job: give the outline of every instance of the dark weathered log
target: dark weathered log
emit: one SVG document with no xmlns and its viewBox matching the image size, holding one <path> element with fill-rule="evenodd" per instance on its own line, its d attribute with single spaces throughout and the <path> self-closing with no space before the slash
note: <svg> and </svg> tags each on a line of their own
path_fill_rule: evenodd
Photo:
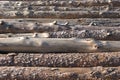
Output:
<svg viewBox="0 0 120 80">
<path fill-rule="evenodd" d="M 24 6 L 8 6 L 10 7 L 3 6 L 5 7 L 1 6 L 0 9 L 2 11 L 15 11 L 13 10 L 20 11 L 26 11 L 24 10 L 29 11 L 33 10 L 36 11 L 104 11 L 102 10 L 111 11 L 117 11 L 115 12 L 120 11 L 119 7 L 114 7 L 109 5 L 99 6 L 92 6 L 82 7 L 84 6 L 77 7 L 63 6 L 36 6 L 32 4 L 30 4 L 32 5 L 28 4 Z"/>
<path fill-rule="evenodd" d="M 104 18 L 102 17 L 107 18 L 120 18 L 120 13 L 119 15 L 120 11 L 119 8 L 118 8 L 120 5 L 120 1 L 118 0 L 113 1 L 111 0 L 106 1 L 102 0 L 96 0 L 96 1 L 94 0 L 90 1 L 92 0 L 83 1 L 85 0 L 81 0 L 79 1 L 34 1 L 30 2 L 24 1 L 25 2 L 19 1 L 12 1 L 8 2 L 10 1 L 3 2 L 5 1 L 1 1 L 0 6 L 1 7 L 0 12 L 0 18 L 23 18 L 21 17 L 28 18 L 56 18 L 67 19 L 84 18 Z M 38 7 L 37 9 L 35 8 Z M 118 7 L 116 7 L 117 5 Z"/>
<path fill-rule="evenodd" d="M 101 12 L 97 11 L 89 11 L 91 12 L 87 11 L 73 11 L 75 12 L 69 11 L 60 11 L 62 12 L 58 11 L 4 11 L 0 13 L 0 18 L 23 18 L 21 17 L 28 18 L 56 18 L 60 19 L 58 18 L 63 19 L 69 19 L 84 18 L 120 18 L 120 13 L 118 10 L 117 12 L 113 11 L 99 11 Z"/>
<path fill-rule="evenodd" d="M 116 6 L 120 6 L 120 5 L 118 5 L 120 2 L 118 0 L 116 1 L 107 1 L 101 0 L 103 1 L 99 0 L 95 1 L 94 0 L 90 1 L 89 0 L 85 1 L 81 0 L 83 1 L 42 1 L 26 2 L 28 1 L 20 2 L 22 1 L 14 2 L 4 2 L 2 1 L 0 5 L 1 7 L 0 18 L 20 18 L 22 17 L 27 18 L 25 17 L 32 18 L 59 18 L 66 19 L 83 18 L 104 18 L 102 17 L 107 18 L 119 18 L 120 16 L 119 8 L 114 7 Z M 41 7 L 42 5 L 42 8 L 39 8 L 35 9 L 35 7 Z M 85 8 L 80 8 L 80 6 L 84 7 Z M 87 5 L 87 9 L 86 7 Z M 98 7 L 95 7 L 96 6 Z M 45 9 L 47 10 L 44 10 Z"/>
<path fill-rule="evenodd" d="M 88 68 L 76 68 L 78 69 L 72 68 L 73 69 L 69 68 L 44 68 L 38 67 L 40 68 L 36 67 L 1 67 L 0 70 L 1 77 L 0 78 L 2 80 L 16 80 L 14 79 L 19 80 L 41 80 L 39 79 L 44 80 L 65 80 L 63 79 L 68 80 L 92 80 L 101 79 L 108 80 L 106 79 L 115 80 L 119 80 L 120 78 L 119 73 L 120 75 L 120 69 L 119 67 L 115 68 L 109 68 L 111 67 L 107 68 L 100 67 Z"/>
<path fill-rule="evenodd" d="M 10 57 L 6 55 L 2 54 L 0 54 L 0 66 L 10 66 L 14 65 L 14 57 Z"/>
<path fill-rule="evenodd" d="M 34 66 L 39 67 L 93 67 L 98 66 L 111 67 L 115 67 L 120 66 L 120 52 L 101 52 L 97 53 L 43 53 L 45 54 L 40 53 L 36 54 L 34 53 L 28 54 L 30 53 L 22 53 L 16 54 L 18 53 L 1 54 L 0 57 L 0 66 L 18 66 L 27 67 L 25 66 L 32 67 Z"/>
<path fill-rule="evenodd" d="M 120 41 L 96 41 L 92 39 L 80 39 L 72 38 L 68 39 L 62 38 L 63 39 L 53 38 L 36 38 L 20 37 L 14 37 L 12 38 L 1 38 L 0 41 L 0 51 L 3 52 L 43 52 L 43 53 L 47 52 L 51 53 L 50 52 L 54 53 L 55 52 L 74 52 L 72 53 L 77 52 L 101 52 L 105 51 L 110 52 L 115 52 L 120 51 Z"/>
<path fill-rule="evenodd" d="M 17 1 L 11 0 L 9 0 L 10 2 L 9 4 L 7 0 L 7 2 L 0 3 L 3 4 L 7 3 L 9 6 L 11 2 L 11 6 L 12 5 L 17 6 L 23 6 L 31 4 L 34 5 L 35 5 L 39 6 L 37 5 L 42 6 L 70 6 L 74 7 L 85 6 L 101 6 L 113 4 L 111 5 L 115 6 L 120 6 L 120 1 L 118 0 L 105 0 L 107 1 L 103 0 L 95 0 L 97 1 L 93 0 L 78 0 L 72 1 L 66 0 L 62 0 L 52 1 L 54 0 L 46 1 L 42 1 L 44 0 L 38 1 L 24 0 L 24 2 L 21 2 L 21 0 L 15 0 Z M 27 2 L 27 1 L 31 1 L 32 2 Z"/>
</svg>

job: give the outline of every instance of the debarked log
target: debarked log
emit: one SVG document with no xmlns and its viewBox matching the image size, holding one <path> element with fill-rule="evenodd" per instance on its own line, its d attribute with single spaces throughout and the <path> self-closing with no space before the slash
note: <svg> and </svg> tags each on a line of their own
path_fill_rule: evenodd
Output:
<svg viewBox="0 0 120 80">
<path fill-rule="evenodd" d="M 13 37 L 27 37 L 40 38 L 48 38 L 49 37 L 49 33 L 24 33 L 26 34 L 22 33 L 16 34 L 11 33 L 7 33 L 5 34 L 0 34 L 0 38 L 4 38 Z"/>
<path fill-rule="evenodd" d="M 118 23 L 118 27 L 114 26 L 113 27 L 105 26 L 99 27 L 99 25 L 95 26 L 93 26 L 97 24 L 94 22 L 92 22 L 88 25 L 70 24 L 68 21 L 63 23 L 59 23 L 59 21 L 56 21 L 56 20 L 52 22 L 43 23 L 37 22 L 29 22 L 21 20 L 17 21 L 9 22 L 10 21 L 1 20 L 0 23 L 0 33 L 26 33 L 30 32 L 28 33 L 33 32 L 55 32 L 59 31 L 74 30 L 80 30 L 78 31 L 83 30 L 89 30 L 87 31 L 92 30 L 101 30 L 105 31 L 114 32 L 116 33 L 116 31 L 119 32 L 120 28 Z"/>
<path fill-rule="evenodd" d="M 37 38 L 21 37 L 15 37 L 13 38 L 1 38 L 0 41 L 0 51 L 3 52 L 40 52 L 44 53 L 47 52 L 51 53 L 58 52 L 73 52 L 71 53 L 78 52 L 104 52 L 102 51 L 111 52 L 115 52 L 120 51 L 120 41 L 97 41 L 96 39 L 96 41 L 92 39 L 84 39 L 68 38 L 69 39 L 63 38 L 62 39 L 56 38 Z"/>
<path fill-rule="evenodd" d="M 85 68 L 71 68 L 73 69 L 69 68 L 56 68 L 40 67 L 1 67 L 0 70 L 0 79 L 3 80 L 9 80 L 7 79 L 12 80 L 65 80 L 63 79 L 68 80 L 93 80 L 100 79 L 109 80 L 107 79 L 112 80 L 119 80 L 120 78 L 119 73 L 120 75 L 120 68 L 118 67 L 115 68 L 109 67 L 110 68 L 106 67 L 108 68 L 101 67 Z"/>
</svg>

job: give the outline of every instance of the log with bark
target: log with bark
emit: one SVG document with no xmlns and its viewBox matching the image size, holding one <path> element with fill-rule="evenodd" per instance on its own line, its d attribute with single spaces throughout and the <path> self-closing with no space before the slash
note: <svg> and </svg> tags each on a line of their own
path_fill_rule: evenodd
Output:
<svg viewBox="0 0 120 80">
<path fill-rule="evenodd" d="M 45 38 L 49 38 L 47 37 L 52 38 L 92 38 L 98 40 L 104 40 L 119 41 L 120 39 L 120 31 L 118 30 L 102 30 L 104 29 L 100 30 L 94 30 L 91 29 L 87 30 L 78 30 L 80 31 L 76 30 L 70 31 L 72 30 L 64 31 L 58 31 L 54 32 L 40 33 L 12 33 L 0 34 L 0 38 L 16 37 L 29 37 L 40 38 L 44 37 Z"/>
<path fill-rule="evenodd" d="M 28 53 L 14 53 L 4 54 L 0 54 L 0 66 L 14 66 L 31 67 L 94 67 L 98 66 L 111 67 L 116 67 L 120 66 L 120 52 L 100 52 L 98 53 L 43 53 L 45 54 L 41 53 L 30 53 L 32 54 Z"/>
<path fill-rule="evenodd" d="M 67 6 L 69 7 L 55 6 L 38 6 L 30 5 L 32 6 L 27 5 L 29 6 L 24 6 L 20 7 L 16 6 L 18 7 L 14 6 L 13 8 L 13 6 L 9 7 L 5 7 L 1 8 L 3 7 L 0 8 L 2 12 L 3 11 L 14 11 L 14 10 L 18 11 L 22 10 L 20 11 L 26 11 L 24 10 L 28 11 L 32 10 L 37 11 L 101 11 L 105 10 L 112 11 L 117 11 L 115 12 L 120 11 L 119 7 L 111 7 L 106 5 L 104 6 L 92 6 L 84 7 L 83 9 L 83 6 L 79 7 L 71 7 Z"/>
<path fill-rule="evenodd" d="M 50 18 L 65 19 L 70 19 L 85 18 L 120 18 L 120 12 L 118 11 L 89 11 L 91 12 L 87 11 L 80 11 L 82 12 L 78 11 L 73 11 L 75 12 L 69 11 L 2 11 L 0 14 L 0 18 L 6 18 L 4 19 L 9 18 L 24 18 L 22 17 L 27 18 Z"/>
<path fill-rule="evenodd" d="M 14 79 L 19 80 L 41 80 L 39 79 L 44 80 L 65 80 L 63 79 L 68 80 L 94 80 L 98 79 L 111 80 L 119 80 L 120 78 L 119 73 L 120 75 L 120 68 L 118 67 L 114 68 L 108 67 L 110 68 L 106 67 L 108 68 L 101 67 L 85 68 L 56 68 L 40 67 L 1 67 L 0 70 L 0 76 L 1 74 L 0 79 L 3 80 L 16 80 Z"/>
<path fill-rule="evenodd" d="M 70 1 L 66 0 L 68 1 L 63 0 L 59 0 L 55 1 L 52 0 L 48 1 L 42 1 L 44 0 L 39 1 L 35 0 L 37 1 L 28 0 L 24 0 L 24 2 L 23 2 L 20 0 L 12 1 L 14 0 L 10 0 L 8 1 L 4 2 L 6 1 L 2 2 L 1 0 L 1 4 L 5 4 L 13 6 L 24 6 L 28 5 L 43 6 L 68 6 L 75 7 L 86 6 L 84 7 L 89 6 L 98 6 L 111 5 L 112 4 L 114 6 L 120 6 L 120 1 L 118 0 L 105 0 L 107 1 L 103 0 L 95 0 L 97 1 L 93 0 L 80 0 Z M 32 2 L 27 2 L 30 1 Z"/>
<path fill-rule="evenodd" d="M 51 53 L 58 52 L 73 52 L 71 53 L 78 52 L 104 52 L 102 51 L 109 52 L 115 52 L 120 51 L 120 41 L 99 41 L 91 39 L 85 39 L 71 38 L 65 39 L 67 38 L 58 39 L 60 38 L 37 38 L 21 37 L 14 37 L 12 38 L 1 38 L 0 41 L 0 51 L 3 52 L 40 52 L 44 53 L 47 52 Z"/>
<path fill-rule="evenodd" d="M 98 40 L 118 40 L 119 42 L 120 38 L 120 31 L 114 30 L 103 30 L 105 29 L 99 30 L 95 30 L 90 29 L 86 30 L 82 30 L 78 31 L 79 30 L 69 31 L 63 31 L 53 32 L 49 32 L 49 37 L 52 38 L 75 38 L 73 37 L 80 38 L 92 38 Z"/>
<path fill-rule="evenodd" d="M 21 17 L 28 18 L 26 17 L 31 18 L 58 18 L 67 19 L 84 18 L 104 18 L 102 17 L 107 18 L 118 18 L 120 17 L 119 10 L 120 12 L 119 8 L 120 4 L 119 6 L 120 1 L 116 0 L 114 1 L 110 0 L 106 1 L 102 0 L 103 1 L 99 0 L 95 1 L 94 0 L 90 1 L 89 0 L 85 1 L 81 0 L 83 1 L 39 1 L 31 2 L 23 1 L 25 2 L 20 1 L 2 2 L 1 1 L 0 7 L 1 5 L 0 18 L 23 18 Z M 38 7 L 37 9 L 34 7 Z M 73 9 L 70 8 L 72 7 Z M 83 8 L 80 7 L 85 7 Z"/>
<path fill-rule="evenodd" d="M 100 29 L 105 30 L 112 31 L 116 30 L 114 31 L 118 30 L 119 32 L 120 28 L 119 26 L 114 26 L 110 27 L 106 26 L 98 27 L 100 26 L 95 24 L 98 24 L 94 22 L 90 22 L 89 25 L 82 25 L 74 23 L 70 24 L 68 21 L 63 23 L 59 23 L 59 21 L 56 21 L 56 20 L 52 22 L 48 22 L 44 23 L 43 22 L 41 23 L 37 21 L 38 22 L 32 21 L 34 22 L 28 21 L 29 22 L 22 20 L 17 21 L 11 20 L 14 22 L 4 21 L 6 20 L 1 20 L 0 23 L 0 33 L 21 33 L 25 32 L 23 33 L 28 32 L 49 32 L 58 31 L 73 30 L 102 30 Z"/>
<path fill-rule="evenodd" d="M 90 0 L 86 1 L 44 1 L 36 2 L 38 1 L 32 2 L 4 2 L 0 4 L 1 5 L 1 9 L 0 16 L 2 18 L 14 18 L 27 17 L 34 18 L 32 17 L 37 18 L 35 17 L 44 18 L 69 18 L 67 19 L 74 18 L 83 18 L 88 17 L 93 18 L 97 17 L 96 18 L 102 17 L 101 18 L 105 17 L 108 18 L 119 18 L 120 16 L 119 12 L 119 8 L 117 8 L 120 6 L 120 5 L 118 5 L 120 2 L 118 1 L 101 1 L 99 0 L 95 2 L 94 0 L 93 1 L 89 1 Z M 84 8 L 80 9 L 79 10 L 80 6 L 84 7 Z M 37 9 L 37 10 L 33 7 L 38 7 Z M 60 7 L 61 7 L 62 5 L 62 8 L 57 8 Z M 97 8 L 95 7 L 93 6 L 97 6 Z M 7 5 L 8 7 L 4 6 Z M 40 8 L 39 7 L 42 7 L 42 9 Z M 87 5 L 88 8 L 86 8 Z M 70 8 L 73 7 L 73 9 Z M 47 11 L 45 10 L 46 8 L 47 10 Z M 103 7 L 100 6 L 105 6 Z M 118 7 L 117 7 L 114 6 L 118 6 Z M 89 8 L 91 7 L 92 9 Z M 74 13 L 73 11 L 74 9 Z M 115 2 L 115 5 L 114 4 Z"/>
</svg>

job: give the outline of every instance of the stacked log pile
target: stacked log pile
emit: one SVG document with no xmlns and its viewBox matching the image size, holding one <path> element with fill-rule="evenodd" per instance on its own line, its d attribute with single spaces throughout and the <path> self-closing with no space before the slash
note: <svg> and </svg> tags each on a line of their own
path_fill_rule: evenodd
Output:
<svg viewBox="0 0 120 80">
<path fill-rule="evenodd" d="M 42 18 L 70 18 L 68 19 L 73 18 L 99 18 L 103 17 L 114 18 L 120 18 L 119 9 L 118 9 L 120 5 L 120 1 L 119 0 L 113 1 L 106 0 L 108 1 L 101 0 L 103 1 L 99 0 L 96 1 L 92 0 L 84 0 L 86 1 L 82 0 L 70 1 L 66 1 L 62 0 L 64 1 L 43 1 L 29 2 L 25 1 L 27 2 L 20 2 L 22 1 L 16 2 L 11 2 L 11 4 L 10 5 L 6 3 L 7 7 L 8 6 L 7 10 L 6 8 L 2 10 L 1 11 L 1 17 L 6 18 L 10 18 L 23 17 Z M 10 8 L 9 7 L 9 6 L 15 6 Z M 113 8 L 114 5 L 115 7 L 115 9 L 111 9 Z M 38 6 L 43 6 L 39 8 Z M 87 8 L 82 8 L 85 7 Z"/>
<path fill-rule="evenodd" d="M 38 0 L 33 1 L 29 0 L 18 0 L 14 1 L 10 0 L 8 1 L 0 1 L 0 80 L 119 80 L 120 78 L 120 8 L 120 0 Z"/>
</svg>

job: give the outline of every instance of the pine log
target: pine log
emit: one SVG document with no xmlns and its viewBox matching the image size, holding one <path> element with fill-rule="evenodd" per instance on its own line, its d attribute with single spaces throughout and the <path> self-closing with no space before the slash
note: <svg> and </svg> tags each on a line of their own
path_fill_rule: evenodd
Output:
<svg viewBox="0 0 120 80">
<path fill-rule="evenodd" d="M 87 18 L 85 17 L 92 18 L 119 18 L 120 16 L 119 11 L 120 1 L 118 0 L 106 0 L 108 1 L 101 0 L 93 1 L 95 0 L 90 1 L 92 0 L 86 0 L 88 1 L 81 0 L 83 1 L 79 0 L 81 1 L 35 1 L 33 2 L 29 1 L 31 2 L 23 1 L 25 2 L 19 1 L 12 1 L 8 2 L 10 1 L 3 2 L 5 1 L 1 1 L 0 5 L 1 7 L 0 18 L 23 18 L 21 17 L 28 18 L 26 17 L 31 18 L 59 18 L 66 19 L 83 18 Z M 78 8 L 83 7 L 85 8 L 80 9 Z M 37 9 L 34 7 L 38 7 Z M 71 9 L 71 7 L 73 8 L 75 9 Z M 117 8 L 117 9 L 114 8 L 118 7 Z M 41 7 L 43 8 L 40 8 Z M 89 8 L 86 8 L 87 7 Z"/>
<path fill-rule="evenodd" d="M 0 38 L 16 37 L 27 37 L 42 38 L 49 38 L 47 37 L 52 38 L 92 38 L 96 40 L 106 40 L 115 41 L 119 41 L 120 39 L 120 31 L 118 30 L 102 30 L 104 29 L 100 30 L 94 30 L 90 29 L 88 30 L 78 30 L 80 31 L 76 30 L 72 31 L 71 30 L 65 31 L 58 31 L 54 32 L 40 33 L 12 33 L 0 34 Z"/>
<path fill-rule="evenodd" d="M 89 25 L 93 26 L 106 27 L 120 27 L 120 19 L 119 18 L 113 19 L 115 18 L 87 18 L 73 19 L 52 19 L 46 18 L 48 19 L 38 18 L 23 18 L 25 19 L 21 18 L 19 19 L 0 19 L 0 24 L 3 20 L 4 23 L 5 21 L 5 23 L 10 25 L 10 24 L 15 26 L 15 24 L 22 25 L 22 23 L 25 27 L 29 24 L 35 24 L 33 25 L 38 24 L 36 25 L 40 24 L 51 23 L 55 21 L 57 21 L 56 25 L 61 25 L 66 23 L 69 22 L 69 24 L 67 24 L 71 26 L 76 25 L 83 25 L 84 26 L 88 25 L 91 26 Z"/>
<path fill-rule="evenodd" d="M 41 53 L 14 53 L 4 54 L 0 54 L 0 66 L 14 66 L 31 67 L 94 67 L 98 66 L 109 67 L 116 67 L 120 66 L 120 52 L 101 52 L 97 53 L 43 53 L 45 54 Z"/>
<path fill-rule="evenodd" d="M 2 11 L 0 14 L 0 18 L 6 18 L 4 19 L 8 18 L 12 19 L 10 18 L 24 18 L 22 17 L 27 18 L 50 18 L 65 19 L 70 19 L 85 18 L 120 18 L 120 12 L 118 11 L 89 11 L 91 12 L 87 11 L 73 11 L 75 12 L 71 11 L 60 11 L 62 12 L 58 11 Z"/>
<path fill-rule="evenodd" d="M 120 42 L 118 41 L 99 41 L 91 39 L 80 39 L 72 38 L 68 39 L 64 38 L 60 39 L 56 38 L 37 38 L 21 37 L 17 37 L 12 38 L 1 38 L 0 41 L 0 51 L 3 52 L 40 52 L 44 53 L 48 52 L 50 53 L 61 52 L 65 52 L 63 53 L 68 52 L 66 53 L 71 52 L 71 53 L 78 52 L 104 52 L 102 51 L 109 52 L 115 52 L 120 51 Z"/>
<path fill-rule="evenodd" d="M 34 0 L 36 1 L 28 0 L 24 0 L 20 1 L 22 0 L 15 0 L 17 1 L 11 0 L 9 0 L 9 3 L 8 1 L 4 2 L 6 1 L 1 1 L 1 4 L 5 4 L 15 6 L 25 6 L 31 4 L 29 5 L 42 6 L 72 6 L 73 7 L 86 6 L 84 7 L 89 6 L 101 6 L 113 4 L 111 5 L 116 6 L 120 6 L 120 1 L 118 0 L 105 0 L 107 1 L 103 0 L 95 0 L 97 1 L 93 0 L 77 0 L 73 1 L 65 0 L 59 0 L 55 1 L 51 0 L 47 1 L 39 0 L 41 1 Z M 23 1 L 24 1 L 25 2 L 21 2 Z M 31 2 L 28 2 L 29 1 Z"/>
<path fill-rule="evenodd" d="M 114 40 L 112 41 L 116 40 L 117 41 L 118 40 L 119 42 L 120 38 L 120 31 L 114 30 L 103 30 L 105 29 L 99 30 L 95 30 L 90 29 L 86 30 L 81 30 L 77 31 L 79 30 L 71 31 L 65 31 L 51 32 L 49 33 L 49 37 L 52 38 L 75 38 L 73 37 L 80 38 L 92 38 L 98 40 Z"/>
<path fill-rule="evenodd" d="M 6 20 L 1 20 L 0 23 L 0 33 L 21 33 L 36 32 L 52 32 L 56 31 L 54 32 L 59 31 L 74 30 L 105 30 L 109 32 L 116 32 L 117 29 L 119 33 L 120 28 L 118 23 L 118 26 L 110 27 L 106 26 L 108 27 L 105 26 L 99 27 L 99 25 L 95 26 L 97 23 L 93 22 L 89 23 L 89 25 L 72 24 L 71 24 L 68 22 L 60 23 L 57 21 L 56 20 L 52 22 L 47 22 L 45 23 L 41 22 L 43 23 L 38 22 L 34 22 L 28 21 L 29 22 L 25 21 L 24 23 L 24 20 L 16 21 L 13 20 L 13 22 L 5 21 Z"/>
<path fill-rule="evenodd" d="M 103 11 L 105 10 L 108 11 L 106 10 L 111 11 L 117 11 L 115 12 L 120 11 L 119 7 L 112 7 L 105 5 L 104 7 L 102 6 L 92 6 L 84 7 L 83 9 L 83 6 L 77 7 L 73 7 L 67 6 L 69 7 L 57 6 L 58 7 L 54 6 L 38 6 L 30 5 L 32 6 L 27 5 L 29 6 L 22 6 L 20 7 L 16 6 L 12 7 L 14 6 L 8 7 L 2 7 L 0 8 L 2 12 L 3 11 L 14 11 L 14 10 L 18 11 L 22 10 L 20 11 L 26 11 L 24 10 L 28 11 L 32 10 L 37 11 L 90 11 L 88 12 L 93 11 L 101 11 L 99 10 Z"/>
<path fill-rule="evenodd" d="M 108 68 L 109 67 L 105 68 L 101 67 L 85 68 L 49 68 L 45 67 L 47 68 L 43 67 L 1 67 L 0 70 L 1 77 L 0 78 L 2 80 L 16 80 L 14 79 L 19 80 L 41 80 L 39 79 L 44 80 L 65 80 L 63 79 L 68 80 L 94 80 L 98 79 L 111 80 L 119 80 L 120 78 L 119 73 L 120 75 L 120 69 L 119 67 L 113 68 L 110 67 Z"/>
<path fill-rule="evenodd" d="M 11 33 L 7 33 L 5 34 L 0 34 L 0 38 L 4 38 L 13 37 L 26 37 L 39 38 L 48 38 L 49 37 L 49 33 L 24 33 L 26 34 L 22 33 L 15 34 Z"/>
</svg>

